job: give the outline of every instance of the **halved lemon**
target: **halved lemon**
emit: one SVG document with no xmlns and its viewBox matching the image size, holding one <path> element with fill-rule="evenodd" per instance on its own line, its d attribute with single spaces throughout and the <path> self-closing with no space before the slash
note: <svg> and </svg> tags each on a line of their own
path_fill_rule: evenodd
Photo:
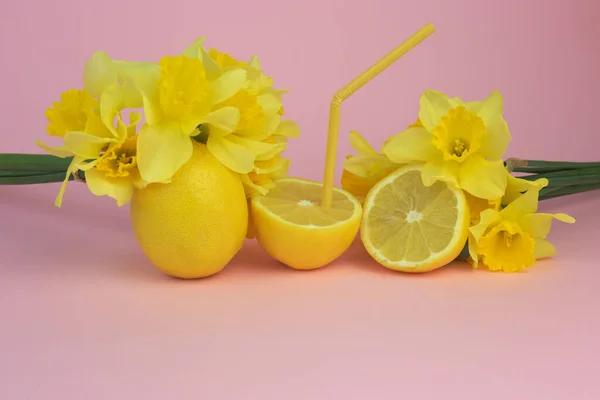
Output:
<svg viewBox="0 0 600 400">
<path fill-rule="evenodd" d="M 305 270 L 323 267 L 336 259 L 351 245 L 359 230 L 362 213 L 362 206 L 350 193 L 338 188 L 334 188 L 331 208 L 325 208 L 320 205 L 323 187 L 321 183 L 298 178 L 284 178 L 276 181 L 276 185 L 264 196 L 257 196 L 252 199 L 251 210 L 256 240 L 269 255 L 292 268 Z"/>
<path fill-rule="evenodd" d="M 427 272 L 443 266 L 454 260 L 464 248 L 468 235 L 470 217 L 467 201 L 462 190 L 444 182 L 439 181 L 429 187 L 424 186 L 421 179 L 421 167 L 417 165 L 400 168 L 377 183 L 369 192 L 365 200 L 363 218 L 361 226 L 361 239 L 369 254 L 382 265 L 390 269 L 406 272 Z"/>
</svg>

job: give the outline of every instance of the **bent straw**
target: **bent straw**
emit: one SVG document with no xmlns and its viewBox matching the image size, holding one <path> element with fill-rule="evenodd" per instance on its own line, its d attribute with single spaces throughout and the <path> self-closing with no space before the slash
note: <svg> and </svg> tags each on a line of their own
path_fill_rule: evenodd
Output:
<svg viewBox="0 0 600 400">
<path fill-rule="evenodd" d="M 342 102 L 384 70 L 416 46 L 436 30 L 430 22 L 380 60 L 357 77 L 351 82 L 338 91 L 337 91 L 332 100 L 330 108 L 329 127 L 328 133 L 322 199 L 321 204 L 323 207 L 330 208 L 332 201 L 333 187 L 340 118 L 340 108 Z"/>
</svg>

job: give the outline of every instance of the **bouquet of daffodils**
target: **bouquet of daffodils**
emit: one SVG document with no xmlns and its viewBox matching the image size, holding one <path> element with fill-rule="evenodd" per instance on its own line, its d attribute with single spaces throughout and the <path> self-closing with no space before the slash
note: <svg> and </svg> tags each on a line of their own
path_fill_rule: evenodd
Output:
<svg viewBox="0 0 600 400">
<path fill-rule="evenodd" d="M 113 60 L 103 51 L 96 52 L 85 65 L 83 73 L 83 89 L 67 90 L 46 112 L 48 134 L 63 142 L 58 146 L 50 146 L 40 141 L 35 142 L 54 157 L 24 154 L 3 154 L 0 158 L 2 184 L 24 184 L 63 181 L 55 205 L 61 206 L 67 182 L 73 180 L 84 181 L 94 195 L 113 197 L 119 206 L 129 203 L 135 190 L 152 183 L 168 183 L 176 172 L 192 158 L 194 142 L 205 144 L 208 152 L 226 167 L 238 174 L 248 194 L 266 192 L 273 184 L 272 179 L 286 175 L 290 160 L 281 156 L 287 145 L 287 139 L 299 135 L 298 125 L 291 121 L 283 120 L 282 94 L 287 91 L 272 88 L 273 80 L 264 74 L 258 58 L 254 57 L 248 62 L 239 61 L 227 54 L 211 49 L 207 51 L 203 45 L 204 38 L 200 38 L 179 55 L 165 56 L 158 62 L 134 62 Z"/>
<path fill-rule="evenodd" d="M 409 165 L 418 166 L 422 185 L 428 188 L 440 181 L 463 192 L 468 215 L 468 243 L 461 255 L 475 267 L 484 267 L 493 271 L 517 272 L 532 266 L 536 260 L 554 255 L 557 249 L 546 239 L 554 219 L 571 224 L 575 221 L 570 215 L 538 213 L 538 201 L 600 188 L 600 163 L 549 162 L 545 161 L 510 159 L 504 161 L 503 156 L 512 138 L 503 116 L 503 100 L 499 92 L 494 92 L 482 101 L 466 102 L 457 97 L 452 98 L 440 92 L 428 90 L 421 97 L 418 119 L 402 132 L 386 139 L 381 152 L 377 152 L 356 132 L 351 133 L 351 144 L 358 154 L 346 158 L 341 185 L 364 202 L 377 185 L 392 173 Z M 519 177 L 512 174 L 517 172 L 526 174 Z"/>
</svg>

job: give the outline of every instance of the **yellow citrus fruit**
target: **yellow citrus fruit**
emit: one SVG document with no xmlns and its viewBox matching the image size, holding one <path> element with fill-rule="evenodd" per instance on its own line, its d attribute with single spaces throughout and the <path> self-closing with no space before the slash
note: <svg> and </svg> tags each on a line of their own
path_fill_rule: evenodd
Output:
<svg viewBox="0 0 600 400">
<path fill-rule="evenodd" d="M 144 253 L 157 268 L 171 276 L 188 279 L 205 277 L 221 271 L 241 248 L 245 239 L 248 223 L 248 208 L 243 186 L 237 174 L 227 168 L 211 155 L 204 144 L 194 143 L 194 151 L 191 159 L 173 177 L 171 183 L 164 184 L 158 183 L 148 185 L 145 189 L 136 191 L 131 203 L 130 213 L 135 236 Z"/>
<path fill-rule="evenodd" d="M 322 267 L 337 259 L 351 244 L 359 229 L 362 210 L 360 203 L 349 193 L 339 188 L 334 188 L 332 206 L 326 209 L 320 205 L 323 187 L 321 183 L 298 178 L 284 178 L 277 181 L 275 186 L 264 196 L 257 196 L 252 199 L 251 212 L 257 241 L 268 254 L 291 268 L 305 270 Z"/>
<path fill-rule="evenodd" d="M 467 201 L 462 190 L 444 182 L 438 182 L 427 188 L 421 181 L 421 166 L 407 166 L 399 169 L 377 183 L 369 192 L 365 200 L 363 219 L 361 225 L 361 239 L 369 254 L 382 265 L 390 269 L 407 272 L 426 272 L 441 267 L 454 260 L 465 246 L 468 234 L 470 216 Z"/>
</svg>

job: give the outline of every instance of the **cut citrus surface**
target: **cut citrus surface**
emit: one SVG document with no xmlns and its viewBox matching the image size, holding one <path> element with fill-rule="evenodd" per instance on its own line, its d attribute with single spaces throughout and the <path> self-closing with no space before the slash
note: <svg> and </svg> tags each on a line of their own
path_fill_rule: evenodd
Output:
<svg viewBox="0 0 600 400">
<path fill-rule="evenodd" d="M 357 234 L 360 224 L 362 213 L 362 206 L 350 193 L 338 188 L 334 188 L 331 208 L 325 208 L 320 205 L 323 187 L 321 183 L 298 178 L 284 178 L 276 181 L 276 185 L 264 196 L 257 196 L 252 199 L 251 211 L 255 234 L 258 242 L 269 255 L 294 269 L 315 269 L 326 265 L 338 258 L 351 244 Z"/>
<path fill-rule="evenodd" d="M 371 256 L 382 265 L 390 269 L 407 272 L 426 272 L 443 266 L 454 260 L 464 248 L 468 236 L 469 222 L 469 211 L 465 196 L 461 189 L 439 181 L 427 188 L 422 182 L 420 166 L 408 166 L 399 169 L 380 181 L 369 191 L 364 204 L 364 212 L 361 228 L 361 238 L 365 247 Z"/>
</svg>

